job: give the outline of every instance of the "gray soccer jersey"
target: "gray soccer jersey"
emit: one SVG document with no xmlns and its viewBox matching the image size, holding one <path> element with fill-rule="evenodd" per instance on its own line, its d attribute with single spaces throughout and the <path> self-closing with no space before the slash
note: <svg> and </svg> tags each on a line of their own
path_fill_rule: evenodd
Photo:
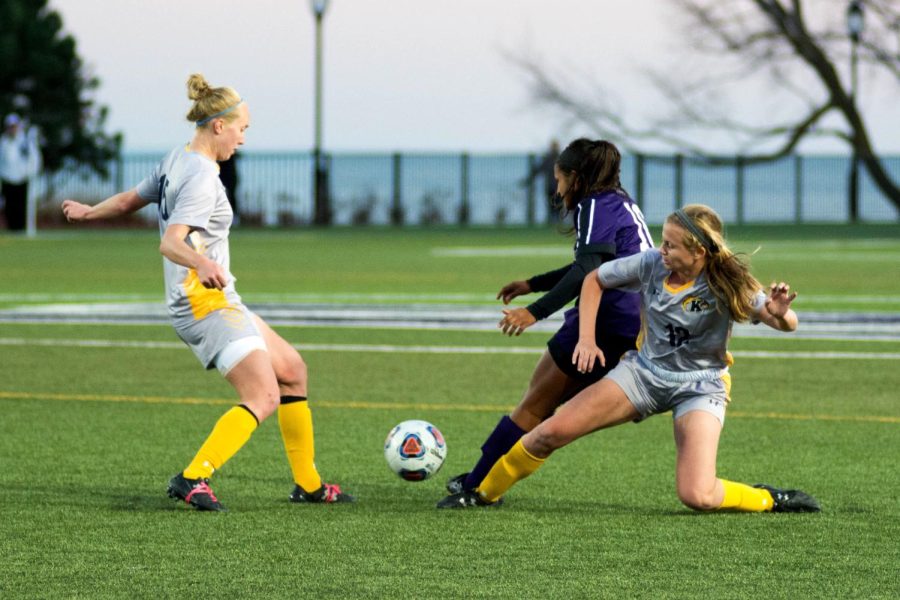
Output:
<svg viewBox="0 0 900 600">
<path fill-rule="evenodd" d="M 228 234 L 233 215 L 224 187 L 218 177 L 218 165 L 213 161 L 183 146 L 170 151 L 148 177 L 137 186 L 136 191 L 142 199 L 158 204 L 159 229 L 161 237 L 169 225 L 180 224 L 190 226 L 191 232 L 185 240 L 193 249 L 222 266 L 227 274 L 228 283 L 224 290 L 208 289 L 201 284 L 195 271 L 163 258 L 167 308 L 174 321 L 199 320 L 215 310 L 240 304 L 241 300 L 235 289 L 235 279 L 231 273 Z"/>
<path fill-rule="evenodd" d="M 599 278 L 602 286 L 641 292 L 641 332 L 638 339 L 640 358 L 652 365 L 673 372 L 700 371 L 708 369 L 723 369 L 727 367 L 726 348 L 732 325 L 731 313 L 727 306 L 717 310 L 718 301 L 710 289 L 703 273 L 696 280 L 676 288 L 669 285 L 668 280 L 671 271 L 665 268 L 659 250 L 653 249 L 642 253 L 605 263 L 600 267 Z M 752 314 L 757 315 L 764 305 L 766 296 L 761 290 L 754 299 Z"/>
</svg>

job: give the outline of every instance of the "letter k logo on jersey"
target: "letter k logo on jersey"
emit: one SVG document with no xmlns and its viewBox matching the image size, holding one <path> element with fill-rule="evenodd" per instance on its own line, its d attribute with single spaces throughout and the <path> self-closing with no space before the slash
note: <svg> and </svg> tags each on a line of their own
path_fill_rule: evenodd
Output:
<svg viewBox="0 0 900 600">
<path fill-rule="evenodd" d="M 709 310 L 710 306 L 709 302 L 702 298 L 694 296 L 685 299 L 682 303 L 682 307 L 685 312 L 693 313 L 702 312 Z"/>
</svg>

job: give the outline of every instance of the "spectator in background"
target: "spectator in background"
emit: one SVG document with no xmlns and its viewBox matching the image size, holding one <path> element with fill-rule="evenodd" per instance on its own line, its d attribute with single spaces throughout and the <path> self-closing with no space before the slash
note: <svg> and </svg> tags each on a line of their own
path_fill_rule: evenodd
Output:
<svg viewBox="0 0 900 600">
<path fill-rule="evenodd" d="M 232 225 L 237 225 L 240 220 L 236 194 L 239 181 L 236 163 L 239 155 L 236 151 L 231 157 L 226 160 L 219 162 L 219 177 L 225 188 L 226 194 L 234 216 Z"/>
<path fill-rule="evenodd" d="M 29 180 L 37 175 L 43 165 L 38 142 L 37 130 L 26 126 L 18 114 L 10 113 L 4 119 L 4 130 L 0 138 L 0 180 L 2 184 L 0 192 L 5 200 L 4 212 L 8 230 L 21 231 L 25 229 Z"/>
<path fill-rule="evenodd" d="M 548 150 L 539 158 L 533 161 L 526 177 L 523 181 L 523 185 L 533 185 L 538 176 L 543 179 L 544 191 L 543 199 L 548 202 L 547 221 L 553 222 L 553 215 L 562 207 L 554 205 L 553 199 L 557 191 L 557 184 L 554 172 L 554 168 L 559 157 L 560 151 L 559 143 L 556 139 L 552 139 Z"/>
</svg>

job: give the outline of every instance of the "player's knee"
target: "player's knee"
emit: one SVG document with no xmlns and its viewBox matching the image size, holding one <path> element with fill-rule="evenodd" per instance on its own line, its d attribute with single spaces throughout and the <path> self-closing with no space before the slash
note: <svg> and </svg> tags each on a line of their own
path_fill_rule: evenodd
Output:
<svg viewBox="0 0 900 600">
<path fill-rule="evenodd" d="M 307 365 L 299 354 L 295 354 L 282 371 L 278 373 L 279 379 L 279 383 L 286 386 L 306 386 L 308 374 L 307 371 Z"/>
<path fill-rule="evenodd" d="M 680 501 L 686 506 L 694 510 L 701 511 L 706 511 L 713 510 L 718 507 L 714 497 L 714 488 L 710 489 L 696 485 L 688 484 L 685 485 L 679 484 L 677 490 Z"/>
<path fill-rule="evenodd" d="M 560 403 L 561 391 L 553 390 L 550 394 L 545 390 L 536 389 L 532 386 L 528 390 L 520 402 L 511 413 L 512 420 L 525 431 L 531 431 L 543 421 L 552 415 Z"/>
<path fill-rule="evenodd" d="M 265 416 L 260 419 L 265 418 L 276 412 L 280 402 L 280 395 L 277 389 L 273 391 L 268 391 L 261 400 L 262 408 Z"/>
<path fill-rule="evenodd" d="M 242 398 L 242 403 L 246 405 L 256 416 L 260 423 L 274 413 L 277 409 L 280 402 L 280 393 L 277 385 L 271 385 L 255 391 L 251 397 L 247 398 Z"/>
<path fill-rule="evenodd" d="M 539 458 L 545 458 L 553 452 L 568 443 L 567 437 L 557 428 L 545 422 L 528 434 L 528 443 L 527 448 L 533 454 Z"/>
<path fill-rule="evenodd" d="M 510 415 L 511 420 L 519 427 L 526 432 L 534 429 L 545 417 L 540 416 L 533 411 L 529 407 L 520 405 L 515 408 Z"/>
</svg>

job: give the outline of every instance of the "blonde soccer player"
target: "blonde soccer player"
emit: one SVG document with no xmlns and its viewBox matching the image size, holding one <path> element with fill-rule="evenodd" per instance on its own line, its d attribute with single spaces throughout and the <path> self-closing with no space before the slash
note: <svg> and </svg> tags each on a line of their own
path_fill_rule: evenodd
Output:
<svg viewBox="0 0 900 600">
<path fill-rule="evenodd" d="M 746 264 L 727 248 L 720 217 L 708 206 L 693 204 L 671 214 L 664 223 L 660 248 L 605 263 L 585 277 L 581 292 L 579 340 L 572 355 L 572 363 L 579 371 L 588 372 L 607 359 L 596 343 L 593 322 L 605 289 L 624 289 L 641 293 L 642 328 L 638 350 L 629 351 L 603 379 L 585 389 L 524 437 L 496 463 L 475 491 L 465 493 L 455 505 L 461 508 L 496 505 L 507 489 L 539 468 L 552 452 L 591 432 L 672 411 L 676 446 L 676 485 L 678 498 L 687 506 L 699 511 L 730 510 L 753 512 L 814 512 L 820 510 L 817 500 L 802 491 L 759 484 L 753 486 L 719 478 L 716 471 L 717 449 L 729 399 L 729 355 L 726 348 L 733 322 L 759 322 L 780 331 L 795 331 L 799 320 L 790 305 L 796 296 L 785 283 L 773 284 L 767 295 Z"/>
<path fill-rule="evenodd" d="M 295 486 L 289 496 L 292 502 L 311 503 L 353 502 L 353 498 L 338 486 L 323 482 L 314 463 L 313 422 L 307 399 L 307 367 L 297 351 L 241 302 L 230 267 L 229 233 L 234 215 L 219 177 L 217 161 L 228 160 L 243 143 L 251 120 L 247 105 L 232 87 L 211 87 L 202 75 L 193 73 L 187 81 L 188 97 L 194 102 L 186 118 L 196 126 L 191 142 L 174 148 L 135 189 L 115 195 L 94 206 L 65 199 L 61 208 L 70 223 L 111 218 L 136 211 L 152 203 L 157 205 L 168 313 L 177 333 L 206 369 L 217 368 L 238 394 L 240 403 L 223 414 L 186 468 L 170 479 L 167 494 L 201 510 L 219 511 L 225 509 L 209 485 L 210 479 L 248 440 L 261 422 L 276 412 Z"/>
</svg>

